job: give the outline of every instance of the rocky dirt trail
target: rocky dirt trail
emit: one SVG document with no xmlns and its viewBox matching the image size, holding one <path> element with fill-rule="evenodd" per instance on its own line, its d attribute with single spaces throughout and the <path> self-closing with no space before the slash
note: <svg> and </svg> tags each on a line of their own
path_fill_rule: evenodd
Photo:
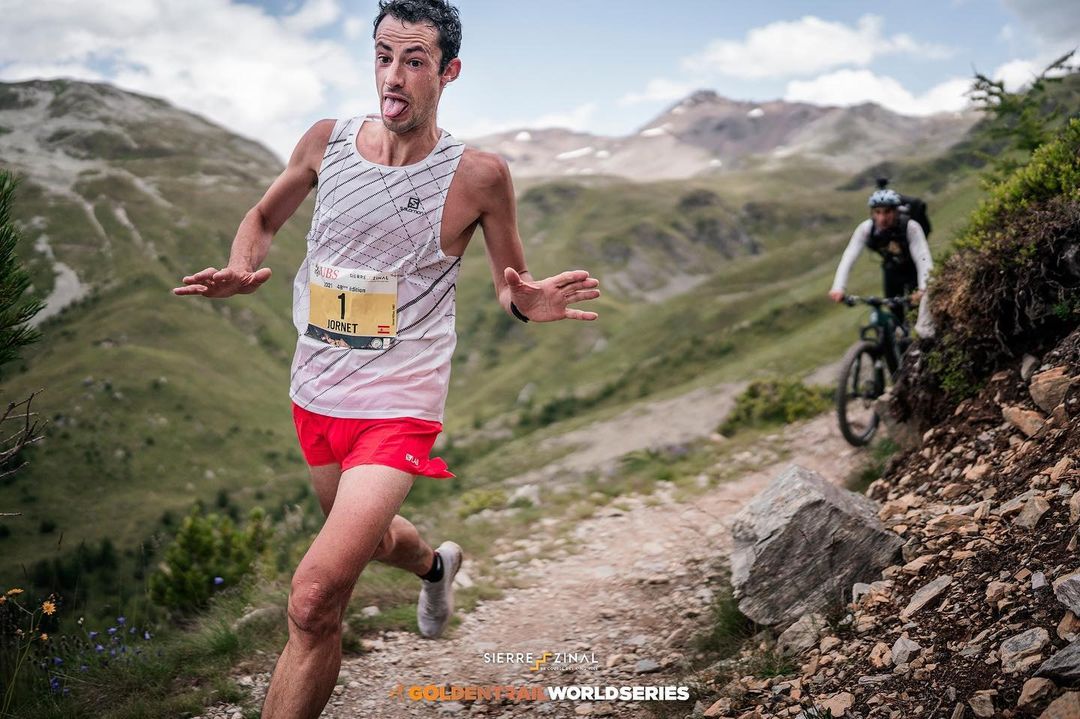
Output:
<svg viewBox="0 0 1080 719">
<path fill-rule="evenodd" d="M 721 569 L 718 559 L 726 550 L 728 519 L 792 461 L 815 470 L 833 481 L 841 482 L 860 461 L 860 456 L 840 440 L 830 413 L 785 429 L 773 440 L 790 451 L 790 457 L 713 488 L 690 501 L 678 501 L 664 488 L 649 496 L 620 498 L 574 528 L 571 541 L 550 555 L 534 557 L 519 574 L 519 586 L 507 590 L 500 599 L 483 602 L 443 639 L 428 642 L 411 633 L 389 633 L 365 644 L 371 651 L 343 662 L 339 684 L 323 716 L 332 718 L 433 716 L 445 714 L 513 717 L 537 714 L 551 717 L 594 716 L 634 717 L 655 715 L 641 704 L 569 702 L 404 702 L 390 695 L 398 685 L 603 685 L 616 686 L 677 684 L 684 671 L 684 651 L 694 635 L 705 631 L 712 595 L 708 585 Z M 484 663 L 484 652 L 531 652 L 538 655 L 546 651 L 585 654 L 596 663 L 578 663 L 572 671 L 532 671 L 528 665 Z M 241 677 L 241 683 L 251 685 L 259 702 L 268 676 Z"/>
</svg>

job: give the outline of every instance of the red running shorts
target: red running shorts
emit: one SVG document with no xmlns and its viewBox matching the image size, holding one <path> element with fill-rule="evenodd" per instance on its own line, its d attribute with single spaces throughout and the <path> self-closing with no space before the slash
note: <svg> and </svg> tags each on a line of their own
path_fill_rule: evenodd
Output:
<svg viewBox="0 0 1080 719">
<path fill-rule="evenodd" d="M 359 465 L 377 465 L 388 466 L 412 474 L 442 479 L 454 477 L 443 460 L 429 456 L 435 440 L 442 428 L 442 423 L 411 418 L 363 419 L 329 417 L 311 412 L 293 403 L 293 417 L 300 445 L 307 462 L 311 467 L 338 463 L 343 471 Z"/>
</svg>

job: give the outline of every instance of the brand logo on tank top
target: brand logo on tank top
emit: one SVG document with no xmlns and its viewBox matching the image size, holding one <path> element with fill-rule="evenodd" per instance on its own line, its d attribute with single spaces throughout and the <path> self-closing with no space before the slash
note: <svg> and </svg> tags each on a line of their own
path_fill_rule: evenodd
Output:
<svg viewBox="0 0 1080 719">
<path fill-rule="evenodd" d="M 400 210 L 420 214 L 424 212 L 420 199 L 417 197 L 409 197 L 407 205 L 399 208 Z"/>
</svg>

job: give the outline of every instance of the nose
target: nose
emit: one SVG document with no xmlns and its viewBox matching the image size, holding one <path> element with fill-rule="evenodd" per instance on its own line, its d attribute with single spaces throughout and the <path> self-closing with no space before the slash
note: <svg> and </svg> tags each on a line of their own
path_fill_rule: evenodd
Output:
<svg viewBox="0 0 1080 719">
<path fill-rule="evenodd" d="M 402 87 L 404 83 L 404 73 L 402 64 L 395 60 L 388 68 L 384 78 L 384 82 L 386 89 L 392 90 Z"/>
</svg>

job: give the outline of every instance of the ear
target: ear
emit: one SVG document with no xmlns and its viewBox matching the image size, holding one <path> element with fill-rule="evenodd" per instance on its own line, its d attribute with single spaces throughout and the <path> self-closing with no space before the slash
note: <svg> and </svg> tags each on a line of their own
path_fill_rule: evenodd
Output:
<svg viewBox="0 0 1080 719">
<path fill-rule="evenodd" d="M 444 86 L 455 80 L 459 77 L 461 69 L 461 62 L 459 58 L 455 58 L 449 62 L 446 68 L 443 72 L 440 79 L 443 86 Z"/>
</svg>

